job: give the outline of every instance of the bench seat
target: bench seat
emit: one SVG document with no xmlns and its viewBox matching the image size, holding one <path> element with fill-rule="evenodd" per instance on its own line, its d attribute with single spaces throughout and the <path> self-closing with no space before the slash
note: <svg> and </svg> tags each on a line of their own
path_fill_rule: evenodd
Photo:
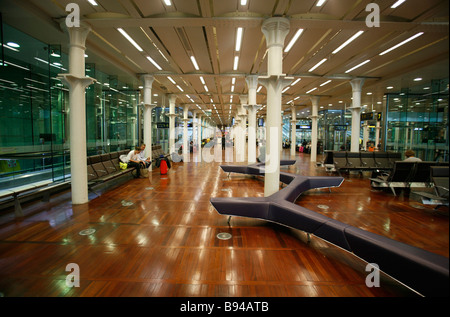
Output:
<svg viewBox="0 0 450 317">
<path fill-rule="evenodd" d="M 423 296 L 449 296 L 449 258 L 379 235 L 343 223 L 316 212 L 295 204 L 296 199 L 305 191 L 316 188 L 339 187 L 345 179 L 341 177 L 311 177 L 285 173 L 280 173 L 280 179 L 288 186 L 268 197 L 232 198 L 211 198 L 210 202 L 219 214 L 231 216 L 240 216 L 261 219 L 277 223 L 296 229 L 312 234 L 351 253 L 369 263 L 376 264 L 380 270 Z M 262 175 L 265 171 L 263 166 L 250 165 L 246 167 L 249 173 Z M 224 171 L 241 173 L 245 172 L 245 166 L 221 166 Z"/>
</svg>

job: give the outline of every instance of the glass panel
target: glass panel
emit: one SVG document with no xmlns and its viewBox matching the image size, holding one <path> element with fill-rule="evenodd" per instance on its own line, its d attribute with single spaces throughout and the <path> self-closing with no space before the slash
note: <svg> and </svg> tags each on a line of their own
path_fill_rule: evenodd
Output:
<svg viewBox="0 0 450 317">
<path fill-rule="evenodd" d="M 449 144 L 448 137 L 448 79 L 427 83 L 422 89 L 426 92 L 422 94 L 411 94 L 407 92 L 387 95 L 387 120 L 386 143 L 386 150 L 396 151 L 403 153 L 407 149 L 411 149 L 415 151 L 417 157 L 427 161 L 448 161 L 448 148 Z"/>
<path fill-rule="evenodd" d="M 61 73 L 68 73 L 68 56 L 61 52 L 60 45 L 47 45 L 7 25 L 3 25 L 4 43 L 4 60 L 0 67 L 0 189 L 3 189 L 44 180 L 51 182 L 70 178 L 69 91 L 56 76 Z M 86 90 L 86 126 L 88 155 L 104 153 L 130 148 L 138 143 L 139 137 L 138 107 L 139 93 L 129 89 L 127 85 L 118 81 L 116 77 L 105 74 L 95 69 L 95 65 L 86 63 L 86 75 L 97 79 L 98 83 L 89 86 Z"/>
</svg>

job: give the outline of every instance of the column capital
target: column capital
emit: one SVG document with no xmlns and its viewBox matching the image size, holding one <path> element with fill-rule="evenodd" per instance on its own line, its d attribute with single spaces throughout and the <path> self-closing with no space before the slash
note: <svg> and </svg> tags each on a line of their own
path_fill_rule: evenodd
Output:
<svg viewBox="0 0 450 317">
<path fill-rule="evenodd" d="M 85 88 L 94 83 L 98 81 L 97 80 L 93 78 L 89 77 L 80 77 L 70 74 L 58 74 L 57 78 L 59 79 L 69 87 L 71 87 L 76 84 L 80 84 Z"/>
<path fill-rule="evenodd" d="M 362 86 L 364 85 L 365 79 L 366 78 L 355 78 L 351 80 L 350 83 L 352 87 L 353 92 L 361 92 L 362 90 Z"/>
<path fill-rule="evenodd" d="M 268 49 L 273 46 L 284 46 L 285 38 L 289 32 L 290 28 L 290 20 L 286 18 L 280 17 L 273 17 L 265 20 L 262 25 L 262 31 L 265 36 Z"/>
<path fill-rule="evenodd" d="M 313 105 L 314 106 L 318 106 L 318 104 L 320 100 L 320 96 L 310 96 L 310 99 Z"/>
<path fill-rule="evenodd" d="M 68 27 L 66 24 L 66 18 L 59 20 L 60 27 L 63 31 L 69 35 L 70 42 L 70 46 L 74 46 L 72 45 L 78 46 L 84 49 L 85 49 L 85 42 L 89 33 L 92 31 L 91 27 L 83 21 L 80 21 L 80 26 L 78 27 Z"/>
<path fill-rule="evenodd" d="M 155 104 L 148 104 L 143 102 L 139 104 L 141 105 L 140 106 L 153 109 L 154 108 L 155 108 L 159 105 Z"/>
<path fill-rule="evenodd" d="M 142 74 L 140 77 L 140 78 L 144 83 L 144 85 L 148 85 L 150 86 L 152 85 L 154 80 L 154 76 L 150 74 Z"/>
<path fill-rule="evenodd" d="M 169 103 L 173 103 L 173 104 L 177 101 L 175 100 L 179 97 L 175 94 L 170 94 L 168 95 L 169 99 Z"/>
<path fill-rule="evenodd" d="M 245 79 L 248 86 L 249 90 L 252 89 L 256 89 L 258 84 L 258 75 L 248 75 L 250 76 L 246 76 Z"/>
<path fill-rule="evenodd" d="M 249 111 L 253 111 L 258 109 L 261 108 L 261 105 L 255 105 L 257 104 L 253 105 L 247 104 L 248 105 L 244 105 L 244 109 L 245 108 Z"/>
<path fill-rule="evenodd" d="M 280 75 L 276 75 L 264 76 L 259 77 L 259 82 L 267 89 L 270 85 L 277 84 L 277 89 L 282 89 L 286 87 L 292 83 L 292 79 L 288 79 L 291 77 L 287 77 L 284 73 Z"/>
</svg>

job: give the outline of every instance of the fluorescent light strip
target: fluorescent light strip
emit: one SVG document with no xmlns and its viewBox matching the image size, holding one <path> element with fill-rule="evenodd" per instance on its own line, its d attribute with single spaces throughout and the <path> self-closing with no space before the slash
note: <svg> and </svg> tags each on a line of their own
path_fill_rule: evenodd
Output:
<svg viewBox="0 0 450 317">
<path fill-rule="evenodd" d="M 94 6 L 98 6 L 97 2 L 94 0 L 88 0 L 88 2 Z"/>
<path fill-rule="evenodd" d="M 200 80 L 203 85 L 205 85 L 206 84 L 203 77 L 201 76 L 200 75 Z"/>
<path fill-rule="evenodd" d="M 292 39 L 286 47 L 284 51 L 285 53 L 289 52 L 300 36 L 304 30 L 305 29 L 299 29 L 296 33 Z"/>
<path fill-rule="evenodd" d="M 134 46 L 135 46 L 135 47 L 138 51 L 142 52 L 143 50 L 127 33 L 121 28 L 116 29 Z"/>
<path fill-rule="evenodd" d="M 399 47 L 407 43 L 424 34 L 424 32 L 420 32 L 411 37 L 396 45 L 392 47 L 387 50 L 386 50 L 379 54 L 381 56 L 386 54 L 393 50 L 394 50 Z"/>
<path fill-rule="evenodd" d="M 327 0 L 319 0 L 316 5 L 317 6 L 319 7 L 323 5 L 326 1 Z"/>
<path fill-rule="evenodd" d="M 309 72 L 312 72 L 313 71 L 326 61 L 328 60 L 325 58 L 323 59 L 309 70 Z"/>
<path fill-rule="evenodd" d="M 316 87 L 306 92 L 307 94 L 311 92 L 316 90 L 318 88 Z"/>
<path fill-rule="evenodd" d="M 320 87 L 324 86 L 332 81 L 330 80 L 329 80 L 325 82 L 320 85 Z"/>
<path fill-rule="evenodd" d="M 181 91 L 184 92 L 184 90 L 178 85 L 175 86 Z"/>
<path fill-rule="evenodd" d="M 239 56 L 235 56 L 233 70 L 237 70 L 238 68 L 239 60 Z"/>
<path fill-rule="evenodd" d="M 332 52 L 332 54 L 336 54 L 337 53 L 353 41 L 363 33 L 365 32 L 363 31 L 359 31 L 355 34 L 340 46 Z"/>
<path fill-rule="evenodd" d="M 298 79 L 294 81 L 291 85 L 292 86 L 293 86 L 298 83 L 301 79 L 302 78 L 298 78 Z"/>
<path fill-rule="evenodd" d="M 247 5 L 247 0 L 241 0 L 240 2 L 241 6 L 243 6 Z"/>
<path fill-rule="evenodd" d="M 241 47 L 243 32 L 243 28 L 241 27 L 240 26 L 237 30 L 236 40 L 235 51 L 238 52 L 240 51 Z"/>
<path fill-rule="evenodd" d="M 345 73 L 348 73 L 366 64 L 370 62 L 370 60 L 367 60 L 361 63 L 346 71 Z"/>
<path fill-rule="evenodd" d="M 175 85 L 176 85 L 176 83 L 170 76 L 166 77 Z"/>
<path fill-rule="evenodd" d="M 407 0 L 399 0 L 390 7 L 394 9 L 396 8 L 402 4 L 402 3 L 406 1 Z"/>
<path fill-rule="evenodd" d="M 158 70 L 162 70 L 162 68 L 149 56 L 147 56 L 147 58 Z"/>
<path fill-rule="evenodd" d="M 164 1 L 167 6 L 171 6 L 172 5 L 170 0 L 164 0 Z"/>
<path fill-rule="evenodd" d="M 199 70 L 199 67 L 196 60 L 194 56 L 191 56 L 190 58 L 196 70 Z"/>
</svg>

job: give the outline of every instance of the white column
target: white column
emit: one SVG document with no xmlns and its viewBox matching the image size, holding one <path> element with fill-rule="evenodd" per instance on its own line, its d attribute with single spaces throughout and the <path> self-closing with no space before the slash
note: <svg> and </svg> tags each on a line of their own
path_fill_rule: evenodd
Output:
<svg viewBox="0 0 450 317">
<path fill-rule="evenodd" d="M 376 125 L 376 129 L 375 144 L 375 148 L 378 149 L 378 145 L 380 142 L 380 129 L 381 131 L 380 121 L 377 120 Z"/>
<path fill-rule="evenodd" d="M 248 164 L 256 163 L 256 118 L 256 113 L 259 107 L 257 105 L 257 101 L 256 94 L 257 96 L 258 76 L 256 75 L 246 76 L 246 80 L 248 88 L 248 105 L 246 108 L 248 112 Z"/>
<path fill-rule="evenodd" d="M 241 104 L 239 108 L 239 124 L 237 138 L 239 139 L 238 144 L 236 148 L 236 158 L 238 162 L 244 162 L 245 160 L 245 153 L 246 137 L 247 119 L 246 106 L 248 101 L 248 97 L 246 96 L 240 96 L 240 100 Z"/>
<path fill-rule="evenodd" d="M 189 162 L 189 156 L 190 150 L 189 152 L 188 132 L 188 120 L 189 122 L 188 115 L 189 105 L 185 105 L 184 107 L 183 105 L 183 120 L 184 124 L 183 131 L 183 162 Z"/>
<path fill-rule="evenodd" d="M 351 79 L 350 83 L 352 87 L 352 105 L 350 109 L 352 113 L 352 120 L 351 143 L 351 152 L 359 152 L 360 125 L 361 124 L 360 120 L 361 104 L 361 95 L 362 87 L 364 83 L 365 79 L 363 78 L 356 78 L 352 80 Z"/>
<path fill-rule="evenodd" d="M 86 111 L 85 88 L 96 80 L 85 76 L 85 42 L 91 28 L 81 23 L 80 27 L 76 27 L 67 28 L 70 39 L 69 60 L 69 74 L 59 74 L 59 79 L 69 87 L 69 95 L 70 113 L 69 117 L 70 123 L 70 146 L 71 168 L 71 182 L 72 204 L 83 204 L 88 202 L 87 156 L 86 139 Z"/>
<path fill-rule="evenodd" d="M 169 95 L 169 152 L 170 156 L 173 152 L 177 152 L 175 149 L 175 141 L 176 136 L 175 121 L 175 117 L 176 119 L 177 115 L 175 112 L 175 105 L 177 97 L 177 96 L 173 94 Z"/>
<path fill-rule="evenodd" d="M 151 75 L 146 74 L 142 76 L 143 84 L 144 82 L 143 96 L 144 102 L 143 100 L 144 111 L 143 115 L 144 119 L 144 142 L 146 145 L 146 150 L 145 157 L 149 157 L 151 161 L 152 159 L 152 111 L 155 106 L 151 104 L 152 89 L 152 85 L 155 78 Z M 151 170 L 151 165 L 150 168 Z"/>
<path fill-rule="evenodd" d="M 369 125 L 367 120 L 365 120 L 363 126 L 363 149 L 367 151 L 368 150 L 367 146 L 367 142 L 369 138 Z"/>
<path fill-rule="evenodd" d="M 311 99 L 312 105 L 311 118 L 312 122 L 311 133 L 311 150 L 310 161 L 312 162 L 316 162 L 317 160 L 317 151 L 318 129 L 318 112 L 320 96 L 312 96 Z"/>
<path fill-rule="evenodd" d="M 202 150 L 201 146 L 202 142 L 202 120 L 203 114 L 202 116 L 201 112 L 198 112 L 197 129 L 197 162 L 201 162 L 202 160 Z"/>
<path fill-rule="evenodd" d="M 264 20 L 262 27 L 262 31 L 265 37 L 268 50 L 268 77 L 260 82 L 267 88 L 267 118 L 266 141 L 266 156 L 264 193 L 265 197 L 272 195 L 279 190 L 280 172 L 280 143 L 281 111 L 282 89 L 292 81 L 285 79 L 282 66 L 284 42 L 290 28 L 290 23 L 288 19 L 280 17 L 274 17 Z"/>
<path fill-rule="evenodd" d="M 296 109 L 294 105 L 292 105 L 291 108 L 291 146 L 290 153 L 291 157 L 295 158 L 296 154 L 296 126 L 297 122 L 296 115 Z"/>
</svg>

